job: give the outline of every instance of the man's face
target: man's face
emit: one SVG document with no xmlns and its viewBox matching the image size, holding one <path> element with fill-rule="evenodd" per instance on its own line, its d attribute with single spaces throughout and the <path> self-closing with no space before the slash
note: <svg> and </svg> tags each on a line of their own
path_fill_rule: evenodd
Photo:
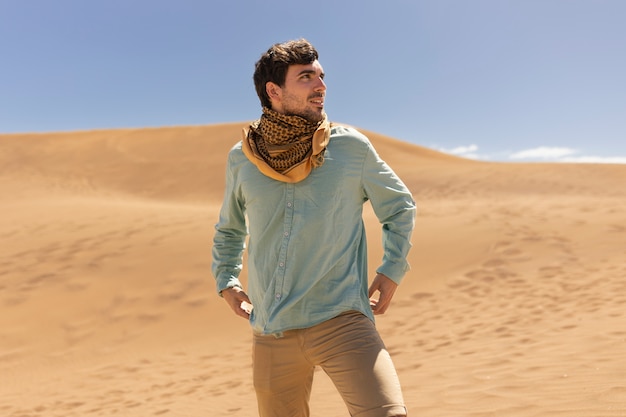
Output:
<svg viewBox="0 0 626 417">
<path fill-rule="evenodd" d="M 312 63 L 304 65 L 292 65 L 288 67 L 284 85 L 281 87 L 273 83 L 269 82 L 266 87 L 272 103 L 272 109 L 280 113 L 288 115 L 296 115 L 313 122 L 321 121 L 324 117 L 324 101 L 326 90 L 326 86 L 323 80 L 324 76 L 323 68 L 317 60 Z"/>
</svg>

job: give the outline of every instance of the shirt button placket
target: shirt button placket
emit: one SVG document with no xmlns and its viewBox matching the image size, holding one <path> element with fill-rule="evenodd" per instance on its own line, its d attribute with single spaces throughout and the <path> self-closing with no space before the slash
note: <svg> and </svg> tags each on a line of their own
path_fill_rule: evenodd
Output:
<svg viewBox="0 0 626 417">
<path fill-rule="evenodd" d="M 286 255 L 290 234 L 291 224 L 293 217 L 293 208 L 294 204 L 293 200 L 294 196 L 294 188 L 292 184 L 288 184 L 285 195 L 286 205 L 284 221 L 283 238 L 283 242 L 281 246 L 281 250 L 279 256 L 279 279 L 277 283 L 275 295 L 275 302 L 279 302 L 282 298 L 282 290 L 284 286 L 289 284 L 284 282 L 285 278 Z"/>
</svg>

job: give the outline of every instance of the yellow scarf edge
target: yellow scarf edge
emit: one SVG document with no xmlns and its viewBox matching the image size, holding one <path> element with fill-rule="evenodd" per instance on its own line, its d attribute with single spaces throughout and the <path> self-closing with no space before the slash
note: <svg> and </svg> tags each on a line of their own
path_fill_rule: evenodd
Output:
<svg viewBox="0 0 626 417">
<path fill-rule="evenodd" d="M 318 128 L 313 135 L 312 142 L 312 149 L 311 154 L 302 161 L 282 173 L 276 171 L 261 157 L 254 152 L 250 144 L 249 127 L 242 128 L 242 150 L 245 156 L 265 175 L 276 180 L 289 183 L 296 183 L 301 181 L 307 177 L 311 171 L 313 167 L 320 167 L 323 163 L 323 157 L 320 162 L 319 155 L 323 153 L 327 146 L 330 140 L 330 130 L 331 124 L 326 119 Z"/>
</svg>

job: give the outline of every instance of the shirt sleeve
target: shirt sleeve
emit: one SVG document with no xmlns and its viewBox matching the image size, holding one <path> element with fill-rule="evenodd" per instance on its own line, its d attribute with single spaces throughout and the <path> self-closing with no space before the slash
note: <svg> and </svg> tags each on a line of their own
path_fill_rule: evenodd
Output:
<svg viewBox="0 0 626 417">
<path fill-rule="evenodd" d="M 383 255 L 382 264 L 376 269 L 377 273 L 383 274 L 399 284 L 410 267 L 407 258 L 411 245 L 410 241 L 415 222 L 416 204 L 408 188 L 394 172 L 379 156 L 371 145 L 366 156 L 363 171 L 363 184 L 366 198 L 370 200 L 374 211 L 382 226 L 382 237 Z"/>
<path fill-rule="evenodd" d="M 216 280 L 216 288 L 220 296 L 223 289 L 234 287 L 242 287 L 239 276 L 243 266 L 243 255 L 247 230 L 244 205 L 240 194 L 232 167 L 232 154 L 228 161 L 226 176 L 226 184 L 224 198 L 218 222 L 215 226 L 215 232 L 212 251 L 212 272 Z"/>
</svg>

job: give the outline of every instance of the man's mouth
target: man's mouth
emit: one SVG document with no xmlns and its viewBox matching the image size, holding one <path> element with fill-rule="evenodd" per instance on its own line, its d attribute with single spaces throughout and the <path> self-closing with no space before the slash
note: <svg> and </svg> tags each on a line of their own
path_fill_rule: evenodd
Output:
<svg viewBox="0 0 626 417">
<path fill-rule="evenodd" d="M 309 101 L 312 103 L 318 106 L 323 106 L 324 104 L 324 97 L 322 96 L 315 96 Z"/>
</svg>

